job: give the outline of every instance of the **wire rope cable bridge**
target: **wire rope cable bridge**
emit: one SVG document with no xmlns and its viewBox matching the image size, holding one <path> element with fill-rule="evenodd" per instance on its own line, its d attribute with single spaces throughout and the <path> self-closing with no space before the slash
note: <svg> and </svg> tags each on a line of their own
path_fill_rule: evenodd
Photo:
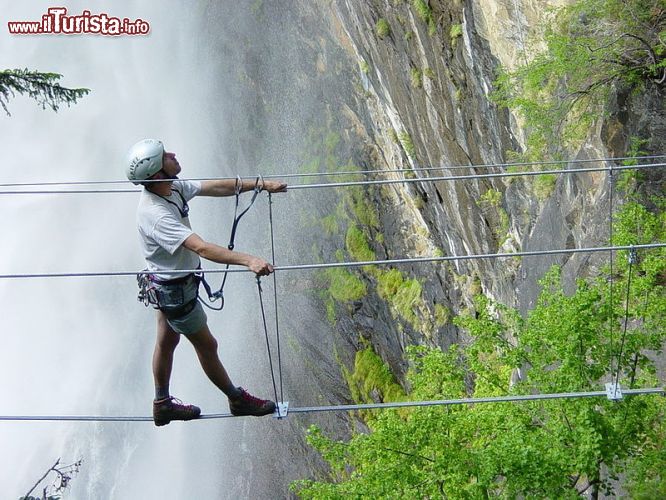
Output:
<svg viewBox="0 0 666 500">
<path fill-rule="evenodd" d="M 666 247 L 666 242 L 630 245 L 613 245 L 612 217 L 609 217 L 609 245 L 601 247 L 550 249 L 505 253 L 441 256 L 311 264 L 286 265 L 278 266 L 275 260 L 275 241 L 271 192 L 268 197 L 271 257 L 275 272 L 321 269 L 336 267 L 359 267 L 371 265 L 388 265 L 486 259 L 497 259 L 599 252 L 609 252 L 611 266 L 614 251 L 627 250 L 629 260 L 628 279 L 625 303 L 625 317 L 616 370 L 613 373 L 613 317 L 609 323 L 611 375 L 611 382 L 605 384 L 606 391 L 599 391 L 499 396 L 425 401 L 408 401 L 381 403 L 291 407 L 284 400 L 278 310 L 276 273 L 273 273 L 273 296 L 279 385 L 275 377 L 260 277 L 257 275 L 257 286 L 270 369 L 277 407 L 273 416 L 279 419 L 286 417 L 288 413 L 344 412 L 363 410 L 414 407 L 462 405 L 603 397 L 613 401 L 621 400 L 625 396 L 657 394 L 666 395 L 665 388 L 623 389 L 619 386 L 619 365 L 625 341 L 632 266 L 636 263 L 637 251 Z M 426 172 L 437 170 L 456 170 L 468 168 L 490 168 L 567 163 L 608 162 L 610 166 L 525 171 L 521 172 L 502 172 L 393 179 L 386 179 L 289 185 L 288 190 L 330 188 L 392 184 L 402 184 L 556 174 L 574 174 L 607 171 L 609 179 L 609 212 L 613 212 L 613 172 L 665 167 L 665 162 L 655 162 L 646 164 L 614 166 L 614 161 L 643 159 L 650 160 L 664 159 L 666 155 L 640 157 L 602 158 L 572 161 L 474 165 L 388 170 L 375 170 L 258 176 L 251 205 L 260 191 L 258 187 L 265 177 L 283 178 L 361 174 L 365 175 Z M 102 185 L 124 183 L 128 181 L 74 181 L 72 182 L 0 183 L 0 195 L 47 194 L 140 193 L 135 189 L 50 189 L 54 186 Z M 0 415 L 0 421 L 77 421 L 118 422 L 153 421 L 152 416 L 26 415 Z M 8 273 L 0 275 L 0 279 L 68 278 L 124 276 L 139 276 L 148 272 L 123 271 L 117 272 Z M 184 270 L 159 272 L 166 274 L 189 272 L 209 274 L 224 273 L 224 281 L 229 272 L 251 272 L 247 269 L 226 267 L 226 269 Z M 232 417 L 231 413 L 201 414 L 200 419 L 215 419 Z M 230 244 L 232 248 L 237 224 L 240 217 L 235 217 Z M 613 283 L 611 267 L 610 300 L 613 296 Z M 229 179 L 217 177 L 191 180 L 206 180 Z M 236 191 L 236 212 L 240 192 Z M 30 187 L 49 188 L 45 189 L 25 189 Z"/>
</svg>

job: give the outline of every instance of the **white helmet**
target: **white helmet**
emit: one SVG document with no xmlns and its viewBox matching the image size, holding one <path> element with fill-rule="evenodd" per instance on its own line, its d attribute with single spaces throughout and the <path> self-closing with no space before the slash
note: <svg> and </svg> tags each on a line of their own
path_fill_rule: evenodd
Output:
<svg viewBox="0 0 666 500">
<path fill-rule="evenodd" d="M 133 184 L 138 185 L 161 170 L 164 151 L 164 147 L 161 141 L 153 139 L 145 139 L 133 145 L 128 152 L 126 173 L 127 177 Z"/>
</svg>

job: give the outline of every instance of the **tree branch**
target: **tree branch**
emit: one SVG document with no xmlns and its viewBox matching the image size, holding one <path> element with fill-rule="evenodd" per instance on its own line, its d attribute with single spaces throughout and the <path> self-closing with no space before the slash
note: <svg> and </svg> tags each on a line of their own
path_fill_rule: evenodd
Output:
<svg viewBox="0 0 666 500">
<path fill-rule="evenodd" d="M 435 460 L 420 455 L 408 453 L 403 451 L 385 447 L 381 449 L 383 449 L 386 451 L 394 452 L 395 453 L 404 455 L 429 461 L 430 462 L 435 464 Z"/>
<path fill-rule="evenodd" d="M 56 461 L 46 472 L 32 487 L 24 496 L 23 498 L 27 499 L 30 495 L 35 489 L 48 475 L 51 471 L 55 470 L 56 466 L 60 463 L 60 459 L 59 457 Z"/>
</svg>

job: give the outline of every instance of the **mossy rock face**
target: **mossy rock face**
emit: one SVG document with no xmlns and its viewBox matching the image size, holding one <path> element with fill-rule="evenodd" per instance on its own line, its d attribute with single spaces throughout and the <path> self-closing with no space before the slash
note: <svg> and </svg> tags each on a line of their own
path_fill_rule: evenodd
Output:
<svg viewBox="0 0 666 500">
<path fill-rule="evenodd" d="M 390 35 L 391 29 L 389 24 L 386 19 L 380 18 L 375 27 L 375 31 L 378 37 L 382 39 Z"/>
<path fill-rule="evenodd" d="M 356 352 L 353 372 L 343 370 L 353 398 L 358 403 L 399 401 L 405 399 L 405 393 L 388 366 L 370 345 L 362 350 Z"/>
<path fill-rule="evenodd" d="M 412 158 L 412 159 L 416 157 L 416 150 L 413 142 L 410 135 L 406 132 L 401 132 L 398 136 L 399 141 L 408 157 Z"/>
<path fill-rule="evenodd" d="M 449 33 L 452 45 L 454 45 L 457 43 L 457 39 L 462 36 L 463 32 L 463 29 L 461 24 L 452 24 L 450 28 Z"/>
<path fill-rule="evenodd" d="M 379 275 L 377 290 L 380 297 L 384 300 L 391 300 L 396 294 L 404 280 L 401 272 L 396 269 L 391 269 L 388 271 L 384 272 Z"/>
<path fill-rule="evenodd" d="M 400 271 L 396 269 L 392 269 L 387 271 L 377 273 L 377 292 L 380 297 L 387 302 L 396 314 L 415 328 L 419 329 L 421 321 L 415 310 L 424 311 L 427 309 L 422 298 L 422 287 L 421 282 L 417 279 L 406 279 Z"/>
<path fill-rule="evenodd" d="M 360 278 L 348 271 L 342 268 L 332 268 L 326 270 L 325 274 L 330 283 L 328 291 L 334 300 L 341 302 L 351 302 L 360 299 L 366 295 L 367 291 L 365 283 Z"/>
<path fill-rule="evenodd" d="M 356 226 L 354 224 L 348 228 L 345 240 L 347 250 L 352 258 L 357 261 L 372 261 L 377 259 L 375 253 L 369 246 L 368 240 L 362 230 Z"/>
<path fill-rule="evenodd" d="M 534 190 L 536 195 L 539 200 L 543 201 L 547 199 L 553 192 L 555 188 L 557 177 L 555 174 L 545 174 L 536 177 L 533 182 Z"/>
<path fill-rule="evenodd" d="M 416 328 L 419 322 L 416 314 L 414 310 L 416 305 L 421 301 L 422 287 L 420 282 L 416 279 L 411 279 L 404 282 L 394 297 L 393 304 L 400 315 L 402 317 Z"/>
<path fill-rule="evenodd" d="M 451 313 L 449 309 L 445 306 L 441 304 L 435 304 L 434 309 L 434 323 L 436 328 L 440 328 L 444 326 L 450 322 L 451 317 Z"/>
<path fill-rule="evenodd" d="M 331 236 L 339 234 L 339 224 L 338 219 L 335 214 L 331 214 L 324 217 L 320 220 L 322 228 L 327 236 Z"/>
<path fill-rule="evenodd" d="M 410 81 L 413 88 L 421 88 L 423 83 L 423 75 L 420 69 L 416 68 L 412 68 L 410 71 Z"/>
</svg>

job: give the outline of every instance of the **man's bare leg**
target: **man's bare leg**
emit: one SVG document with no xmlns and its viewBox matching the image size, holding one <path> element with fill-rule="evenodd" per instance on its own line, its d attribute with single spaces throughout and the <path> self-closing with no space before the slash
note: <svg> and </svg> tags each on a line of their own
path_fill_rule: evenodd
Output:
<svg viewBox="0 0 666 500">
<path fill-rule="evenodd" d="M 191 335 L 186 335 L 187 339 L 191 342 L 194 347 L 202 367 L 209 379 L 223 392 L 229 397 L 234 398 L 239 397 L 239 392 L 236 386 L 234 386 L 226 370 L 220 360 L 217 352 L 218 346 L 217 341 L 210 331 L 206 324 L 203 328 L 196 333 Z"/>
<path fill-rule="evenodd" d="M 234 386 L 221 362 L 217 353 L 217 342 L 206 325 L 195 334 L 187 336 L 188 340 L 193 344 L 205 373 L 214 384 L 229 397 L 229 406 L 232 414 L 238 416 L 247 415 L 260 416 L 267 415 L 274 412 L 275 408 L 274 402 L 257 398 L 240 388 Z"/>
<path fill-rule="evenodd" d="M 180 335 L 175 332 L 169 325 L 164 314 L 160 311 L 157 311 L 157 337 L 153 355 L 152 366 L 157 400 L 162 399 L 169 396 L 169 385 L 173 364 L 174 351 L 180 340 Z"/>
</svg>

